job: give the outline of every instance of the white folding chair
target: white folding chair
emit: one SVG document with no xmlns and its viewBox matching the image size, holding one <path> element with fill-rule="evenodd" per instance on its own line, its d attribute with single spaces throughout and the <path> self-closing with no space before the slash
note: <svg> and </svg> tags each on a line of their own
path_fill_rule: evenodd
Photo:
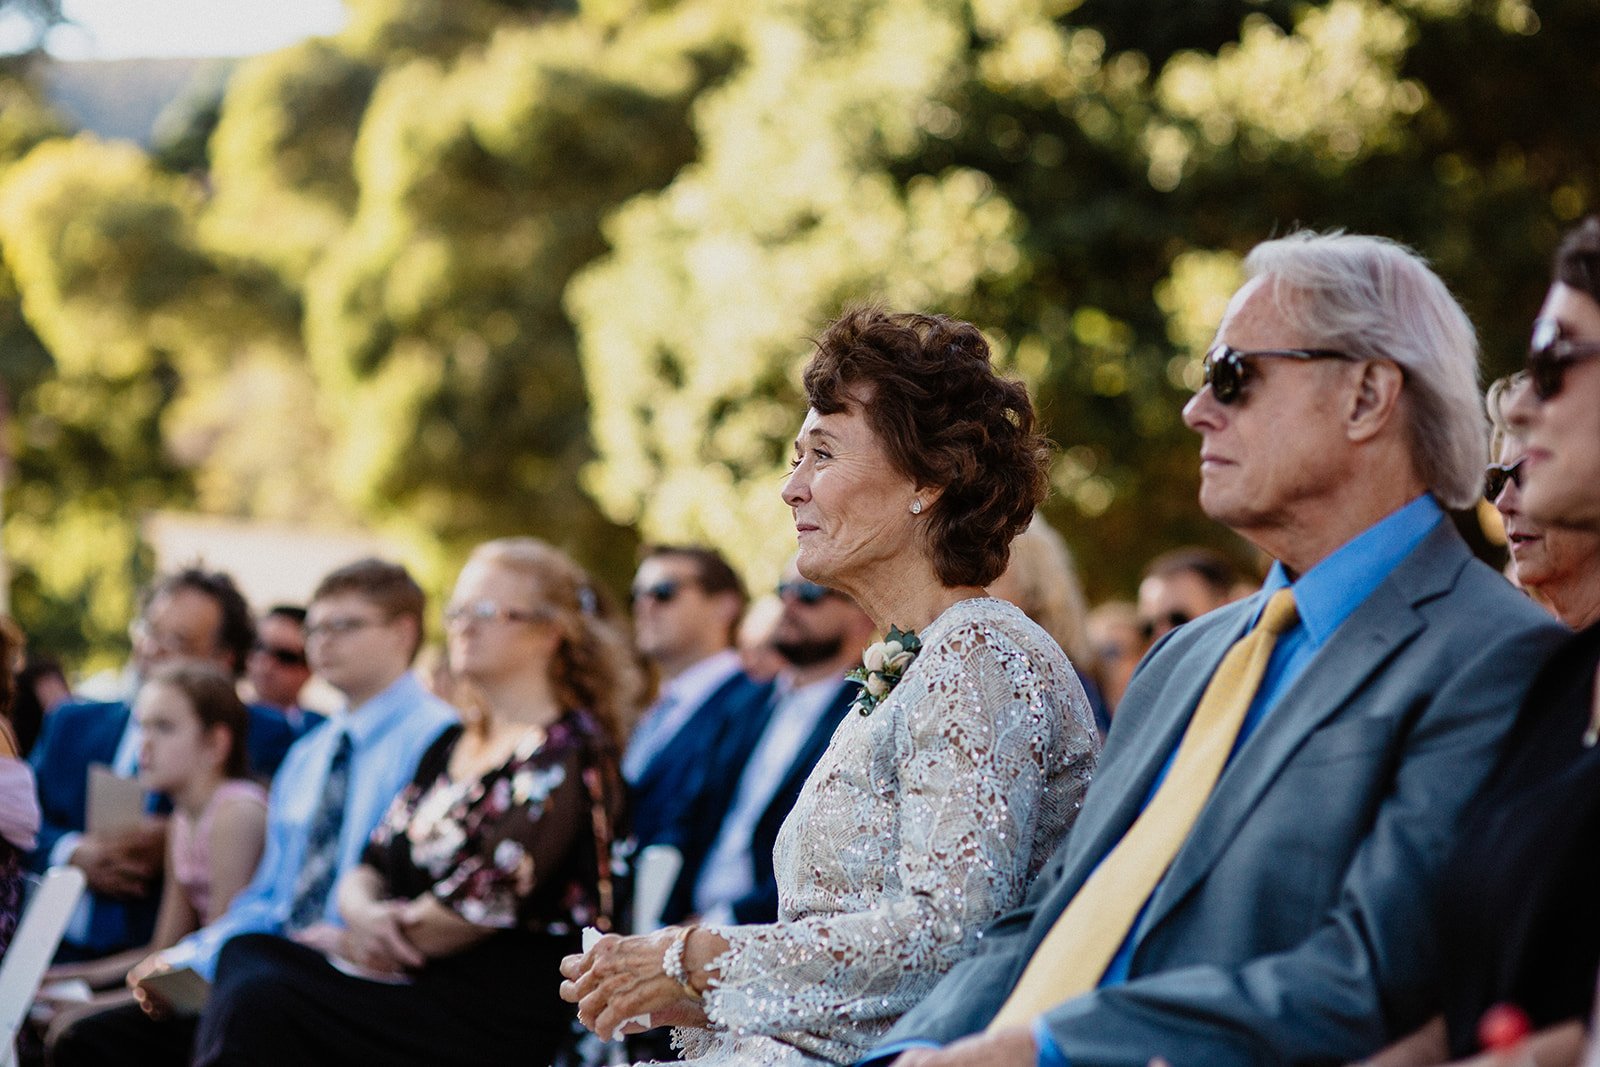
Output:
<svg viewBox="0 0 1600 1067">
<path fill-rule="evenodd" d="M 59 866 L 50 869 L 33 892 L 9 947 L 0 963 L 0 1043 L 0 1067 L 11 1067 L 16 1037 L 85 888 L 85 875 L 77 867 Z"/>
<path fill-rule="evenodd" d="M 634 934 L 650 933 L 661 928 L 661 916 L 682 867 L 683 858 L 679 849 L 670 845 L 656 844 L 643 849 L 636 858 L 634 874 L 633 929 Z"/>
</svg>

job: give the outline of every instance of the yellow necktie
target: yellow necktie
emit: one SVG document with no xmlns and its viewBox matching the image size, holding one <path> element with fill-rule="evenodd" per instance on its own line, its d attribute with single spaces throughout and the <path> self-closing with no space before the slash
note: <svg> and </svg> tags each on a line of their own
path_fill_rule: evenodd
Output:
<svg viewBox="0 0 1600 1067">
<path fill-rule="evenodd" d="M 1095 988 L 1197 820 L 1227 762 L 1279 635 L 1295 624 L 1297 613 L 1291 590 L 1283 588 L 1270 599 L 1255 628 L 1229 649 L 1203 694 L 1180 743 L 1171 768 L 1149 803 L 1078 891 L 1035 952 L 1014 990 L 990 1025 L 989 1030 L 1028 1024 L 1037 1014 Z"/>
</svg>

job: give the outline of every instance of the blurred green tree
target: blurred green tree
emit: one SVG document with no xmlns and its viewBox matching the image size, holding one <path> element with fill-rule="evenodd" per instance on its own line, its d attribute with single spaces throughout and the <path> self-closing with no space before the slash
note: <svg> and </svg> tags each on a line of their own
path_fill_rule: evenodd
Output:
<svg viewBox="0 0 1600 1067">
<path fill-rule="evenodd" d="M 1581 114 L 1600 74 L 1581 54 L 1599 37 L 1595 5 L 1569 0 L 1533 6 L 1520 0 L 1333 0 L 1318 4 L 1251 0 L 766 0 L 747 7 L 743 67 L 695 106 L 700 158 L 661 193 L 638 196 L 607 224 L 614 249 L 571 286 L 600 452 L 587 482 L 613 518 L 639 522 L 647 535 L 708 537 L 768 569 L 790 543 L 775 483 L 800 411 L 793 386 L 807 336 L 847 300 L 874 299 L 968 316 L 987 328 L 1004 364 L 1029 381 L 1060 451 L 1047 515 L 1068 534 L 1094 594 L 1130 593 L 1144 560 L 1177 542 L 1212 542 L 1239 554 L 1243 547 L 1195 508 L 1195 445 L 1179 414 L 1244 252 L 1259 240 L 1301 225 L 1391 234 L 1430 255 L 1482 327 L 1492 371 L 1508 370 L 1546 277 L 1543 261 L 1561 225 L 1595 206 L 1596 127 Z M 932 189 L 942 208 L 918 217 Z"/>
</svg>

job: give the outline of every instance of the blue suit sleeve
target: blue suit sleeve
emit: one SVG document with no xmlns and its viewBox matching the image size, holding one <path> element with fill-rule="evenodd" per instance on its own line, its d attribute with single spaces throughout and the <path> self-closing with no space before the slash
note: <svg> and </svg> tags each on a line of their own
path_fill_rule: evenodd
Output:
<svg viewBox="0 0 1600 1067">
<path fill-rule="evenodd" d="M 918 1040 L 906 1040 L 876 1050 L 867 1057 L 856 1061 L 851 1067 L 886 1067 L 905 1052 L 915 1049 L 936 1049 L 942 1047 L 935 1042 Z"/>
</svg>

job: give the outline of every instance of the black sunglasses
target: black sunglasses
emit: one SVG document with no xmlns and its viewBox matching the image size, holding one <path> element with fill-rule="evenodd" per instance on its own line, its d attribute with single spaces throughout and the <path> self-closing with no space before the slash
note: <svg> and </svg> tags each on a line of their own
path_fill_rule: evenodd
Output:
<svg viewBox="0 0 1600 1067">
<path fill-rule="evenodd" d="M 303 651 L 299 651 L 279 646 L 273 646 L 258 642 L 253 647 L 252 651 L 266 655 L 282 666 L 289 667 L 297 667 L 306 665 L 307 660 Z"/>
<path fill-rule="evenodd" d="M 1484 499 L 1492 504 L 1499 498 L 1508 481 L 1520 489 L 1523 483 L 1523 469 L 1524 459 L 1519 458 L 1515 463 L 1507 465 L 1503 464 L 1494 464 L 1487 466 L 1485 471 L 1484 492 Z"/>
<path fill-rule="evenodd" d="M 1139 630 L 1144 640 L 1148 642 L 1156 636 L 1157 626 L 1164 623 L 1166 630 L 1175 629 L 1193 620 L 1188 613 L 1180 611 L 1173 611 L 1153 619 L 1142 619 L 1139 623 Z"/>
<path fill-rule="evenodd" d="M 830 596 L 836 595 L 836 591 L 807 579 L 781 583 L 775 588 L 779 598 L 785 600 L 792 598 L 804 605 L 815 605 Z"/>
<path fill-rule="evenodd" d="M 1600 356 L 1600 342 L 1581 342 L 1562 337 L 1559 321 L 1551 318 L 1535 319 L 1526 366 L 1535 394 L 1542 401 L 1552 399 L 1561 392 L 1567 367 L 1578 360 Z"/>
<path fill-rule="evenodd" d="M 675 599 L 687 583 L 678 579 L 664 579 L 646 586 L 634 586 L 630 592 L 631 600 L 635 603 L 642 599 L 648 598 L 659 604 L 666 604 Z"/>
<path fill-rule="evenodd" d="M 1250 374 L 1248 360 L 1265 357 L 1305 360 L 1335 359 L 1348 360 L 1352 358 L 1346 353 L 1328 349 L 1272 349 L 1238 350 L 1224 344 L 1216 344 L 1206 354 L 1203 365 L 1203 385 L 1210 386 L 1214 398 L 1221 404 L 1229 405 L 1240 401 Z"/>
</svg>

